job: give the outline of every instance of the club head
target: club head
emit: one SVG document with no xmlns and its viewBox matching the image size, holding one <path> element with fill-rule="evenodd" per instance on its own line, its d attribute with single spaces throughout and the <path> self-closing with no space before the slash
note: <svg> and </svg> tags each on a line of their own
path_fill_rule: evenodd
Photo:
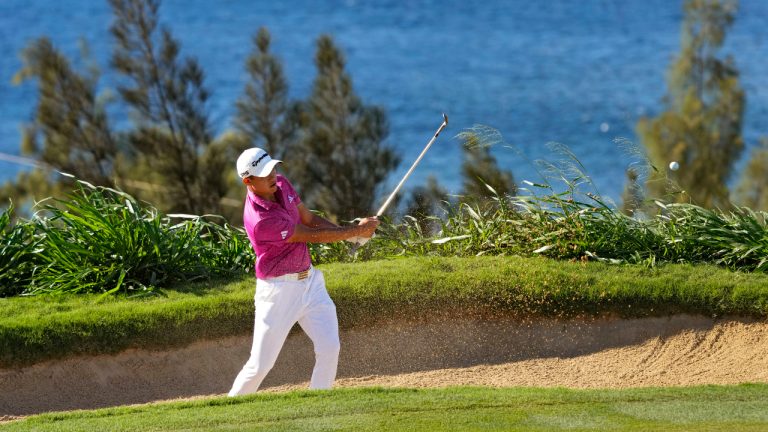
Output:
<svg viewBox="0 0 768 432">
<path fill-rule="evenodd" d="M 443 115 L 443 123 L 442 123 L 434 136 L 436 138 L 445 127 L 447 127 L 448 122 L 448 118 L 446 114 L 444 112 Z"/>
</svg>

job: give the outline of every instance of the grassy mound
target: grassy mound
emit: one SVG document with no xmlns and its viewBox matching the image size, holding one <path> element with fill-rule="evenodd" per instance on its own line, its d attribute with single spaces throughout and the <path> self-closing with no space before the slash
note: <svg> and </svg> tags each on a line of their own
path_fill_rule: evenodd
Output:
<svg viewBox="0 0 768 432">
<path fill-rule="evenodd" d="M 337 306 L 341 326 L 346 328 L 373 324 L 382 320 L 399 319 L 419 319 L 429 312 L 492 315 L 567 317 L 608 314 L 629 317 L 686 313 L 703 314 L 711 316 L 734 315 L 768 317 L 768 275 L 760 273 L 739 273 L 708 265 L 670 265 L 652 268 L 638 266 L 556 261 L 544 258 L 500 257 L 475 257 L 471 258 L 409 258 L 319 266 L 325 274 L 329 291 Z M 254 280 L 248 277 L 227 283 L 199 283 L 151 297 L 134 298 L 106 297 L 97 294 L 7 298 L 0 300 L 0 366 L 17 366 L 77 354 L 114 353 L 130 347 L 157 349 L 183 345 L 196 340 L 248 334 L 252 331 Z"/>
</svg>

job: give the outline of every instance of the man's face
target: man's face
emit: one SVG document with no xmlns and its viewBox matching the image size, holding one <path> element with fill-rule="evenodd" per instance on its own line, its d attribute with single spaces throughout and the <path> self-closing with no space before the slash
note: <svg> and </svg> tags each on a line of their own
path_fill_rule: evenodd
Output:
<svg viewBox="0 0 768 432">
<path fill-rule="evenodd" d="M 250 176 L 244 179 L 243 182 L 250 187 L 251 191 L 262 196 L 274 194 L 277 190 L 276 181 L 276 169 L 274 169 L 265 177 Z"/>
</svg>

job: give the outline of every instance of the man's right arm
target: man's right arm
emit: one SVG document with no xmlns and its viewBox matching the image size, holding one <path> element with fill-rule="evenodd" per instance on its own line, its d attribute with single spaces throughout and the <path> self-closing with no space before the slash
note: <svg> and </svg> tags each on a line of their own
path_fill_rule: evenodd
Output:
<svg viewBox="0 0 768 432">
<path fill-rule="evenodd" d="M 370 238 L 380 222 L 375 218 L 365 218 L 357 225 L 329 227 L 311 227 L 301 224 L 297 224 L 294 229 L 293 234 L 286 241 L 291 242 L 326 243 L 340 241 L 350 238 L 360 236 Z"/>
</svg>

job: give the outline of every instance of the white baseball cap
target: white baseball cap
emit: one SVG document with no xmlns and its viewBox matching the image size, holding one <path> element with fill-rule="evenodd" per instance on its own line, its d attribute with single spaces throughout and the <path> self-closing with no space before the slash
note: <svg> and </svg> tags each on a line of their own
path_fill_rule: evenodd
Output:
<svg viewBox="0 0 768 432">
<path fill-rule="evenodd" d="M 272 159 L 268 153 L 263 149 L 254 147 L 243 151 L 237 160 L 236 166 L 238 175 L 242 178 L 245 178 L 250 176 L 263 177 L 268 176 L 276 165 L 283 161 Z"/>
</svg>

